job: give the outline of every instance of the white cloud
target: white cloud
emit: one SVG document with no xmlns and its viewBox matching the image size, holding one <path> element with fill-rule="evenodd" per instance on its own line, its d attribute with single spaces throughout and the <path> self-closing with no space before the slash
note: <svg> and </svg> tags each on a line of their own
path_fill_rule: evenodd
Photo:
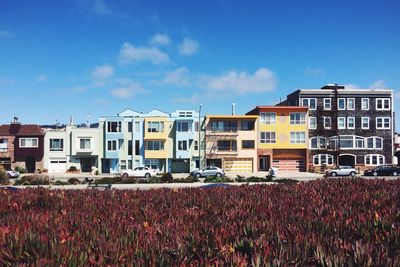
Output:
<svg viewBox="0 0 400 267">
<path fill-rule="evenodd" d="M 304 71 L 304 74 L 307 76 L 320 76 L 325 75 L 325 71 L 324 70 L 320 68 L 306 67 Z"/>
<path fill-rule="evenodd" d="M 179 44 L 178 48 L 179 54 L 185 56 L 189 56 L 194 54 L 198 52 L 199 46 L 198 42 L 194 40 L 189 38 L 185 38 L 181 44 Z"/>
<path fill-rule="evenodd" d="M 81 8 L 86 11 L 93 13 L 98 16 L 113 15 L 114 13 L 113 11 L 106 2 L 105 0 L 80 0 L 78 3 L 80 8 Z"/>
<path fill-rule="evenodd" d="M 0 30 L 0 39 L 9 39 L 13 37 L 13 34 L 9 31 L 4 30 Z"/>
<path fill-rule="evenodd" d="M 165 46 L 169 45 L 171 41 L 168 35 L 164 34 L 156 33 L 150 40 L 150 44 L 153 45 Z"/>
<path fill-rule="evenodd" d="M 249 74 L 245 72 L 238 72 L 235 70 L 230 71 L 223 75 L 215 77 L 204 77 L 203 80 L 204 85 L 209 91 L 223 93 L 233 93 L 239 95 L 243 95 L 249 93 L 258 93 L 272 91 L 276 89 L 277 79 L 275 73 L 265 68 L 260 68 L 253 74 Z"/>
<path fill-rule="evenodd" d="M 47 80 L 47 76 L 43 74 L 40 74 L 42 75 L 38 75 L 36 78 L 36 81 L 39 82 L 45 82 Z"/>
<path fill-rule="evenodd" d="M 385 89 L 387 88 L 386 84 L 386 80 L 384 79 L 380 79 L 382 80 L 378 80 L 372 83 L 369 87 L 369 89 Z"/>
<path fill-rule="evenodd" d="M 96 81 L 104 81 L 110 78 L 114 75 L 114 70 L 112 66 L 108 65 L 104 64 L 106 65 L 100 65 L 95 67 L 91 74 L 92 79 Z"/>
<path fill-rule="evenodd" d="M 185 67 L 181 67 L 173 71 L 167 73 L 165 79 L 164 78 L 164 83 L 169 84 L 180 86 L 186 86 L 190 85 L 190 83 L 189 70 Z"/>
<path fill-rule="evenodd" d="M 85 92 L 87 88 L 84 86 L 75 86 L 77 87 L 73 87 L 69 89 L 68 90 L 73 93 L 81 93 Z"/>
<path fill-rule="evenodd" d="M 198 94 L 194 94 L 194 95 L 187 97 L 184 96 L 180 97 L 174 97 L 173 100 L 174 102 L 181 103 L 187 103 L 196 104 L 200 103 L 201 98 Z"/>
<path fill-rule="evenodd" d="M 147 91 L 140 84 L 129 80 L 124 79 L 120 80 L 119 79 L 120 86 L 115 88 L 111 89 L 111 95 L 117 98 L 128 99 L 132 98 L 132 97 L 137 94 L 144 93 Z"/>
<path fill-rule="evenodd" d="M 360 89 L 359 85 L 351 83 L 347 84 L 342 85 L 346 88 L 344 89 Z"/>
<path fill-rule="evenodd" d="M 121 48 L 119 55 L 119 60 L 120 64 L 125 64 L 137 62 L 149 61 L 156 65 L 163 64 L 171 62 L 170 61 L 169 55 L 155 47 L 136 47 L 128 43 L 124 43 Z"/>
</svg>

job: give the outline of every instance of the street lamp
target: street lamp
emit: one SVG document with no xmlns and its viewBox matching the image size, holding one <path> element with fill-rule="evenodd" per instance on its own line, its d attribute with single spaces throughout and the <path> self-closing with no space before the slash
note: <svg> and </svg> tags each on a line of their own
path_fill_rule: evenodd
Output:
<svg viewBox="0 0 400 267">
<path fill-rule="evenodd" d="M 200 104 L 199 106 L 199 110 L 198 127 L 198 142 L 199 158 L 199 168 L 200 170 L 202 166 L 201 165 L 201 114 L 202 104 Z"/>
</svg>

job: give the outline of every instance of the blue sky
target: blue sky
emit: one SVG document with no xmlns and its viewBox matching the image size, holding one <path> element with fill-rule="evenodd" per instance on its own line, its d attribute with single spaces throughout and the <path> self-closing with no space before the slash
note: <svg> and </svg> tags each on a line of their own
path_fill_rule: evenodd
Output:
<svg viewBox="0 0 400 267">
<path fill-rule="evenodd" d="M 85 122 L 89 113 L 91 122 L 96 122 L 99 116 L 113 115 L 127 108 L 145 112 L 155 108 L 170 112 L 176 109 L 187 108 L 197 109 L 201 103 L 204 114 L 230 114 L 232 101 L 236 103 L 237 113 L 245 113 L 257 105 L 274 104 L 289 93 L 299 88 L 318 88 L 328 83 L 337 83 L 356 88 L 400 88 L 400 1 L 247 1 L 207 0 L 199 1 L 61 0 L 57 1 L 1 0 L 0 5 L 0 91 L 2 96 L 0 118 L 0 123 L 9 123 L 15 115 L 24 123 L 67 123 L 70 115 L 78 122 Z M 395 101 L 399 101 L 400 96 L 397 92 Z"/>
</svg>

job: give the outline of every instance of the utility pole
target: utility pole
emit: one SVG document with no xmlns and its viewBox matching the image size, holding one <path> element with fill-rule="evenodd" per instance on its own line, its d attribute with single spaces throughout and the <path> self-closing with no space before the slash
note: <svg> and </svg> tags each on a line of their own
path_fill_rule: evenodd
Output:
<svg viewBox="0 0 400 267">
<path fill-rule="evenodd" d="M 199 114 L 198 123 L 198 142 L 199 158 L 199 168 L 200 170 L 202 166 L 201 153 L 201 114 L 202 104 L 200 104 L 199 108 L 199 112 L 198 116 Z"/>
</svg>

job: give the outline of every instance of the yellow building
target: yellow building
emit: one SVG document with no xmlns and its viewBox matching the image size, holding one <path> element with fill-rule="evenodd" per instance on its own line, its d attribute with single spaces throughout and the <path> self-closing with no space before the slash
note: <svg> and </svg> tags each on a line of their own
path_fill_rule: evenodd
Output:
<svg viewBox="0 0 400 267">
<path fill-rule="evenodd" d="M 156 110 L 151 113 L 147 114 L 144 120 L 144 151 L 145 165 L 155 169 L 165 172 L 169 172 L 171 165 L 171 160 L 173 157 L 173 121 L 169 116 L 169 114 L 161 112 Z"/>
<path fill-rule="evenodd" d="M 259 116 L 258 123 L 258 140 L 257 144 L 258 170 L 263 171 L 269 170 L 271 166 L 276 167 L 280 170 L 302 171 L 306 171 L 306 167 L 308 162 L 307 150 L 308 146 L 308 114 L 307 116 L 308 107 L 290 106 L 258 106 L 246 114 Z"/>
<path fill-rule="evenodd" d="M 257 161 L 257 150 L 256 146 L 257 140 L 257 122 L 258 116 L 250 115 L 239 116 L 235 115 L 217 115 L 213 116 L 206 116 L 205 121 L 205 155 L 208 166 L 212 165 L 223 168 L 227 172 L 255 172 Z"/>
</svg>

